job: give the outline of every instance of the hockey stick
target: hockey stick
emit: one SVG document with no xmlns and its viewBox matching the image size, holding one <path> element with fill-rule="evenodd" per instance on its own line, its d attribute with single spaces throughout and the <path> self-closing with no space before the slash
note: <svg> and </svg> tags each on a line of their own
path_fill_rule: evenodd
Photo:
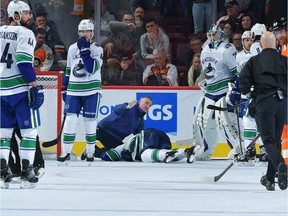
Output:
<svg viewBox="0 0 288 216">
<path fill-rule="evenodd" d="M 220 107 L 213 105 L 211 105 L 211 104 L 206 107 L 209 109 L 220 111 L 227 111 L 234 108 L 241 106 L 246 104 L 246 102 L 241 102 L 243 103 L 235 104 L 234 106 L 226 107 Z"/>
<path fill-rule="evenodd" d="M 211 176 L 206 176 L 202 178 L 204 181 L 215 182 L 219 181 L 224 174 L 241 158 L 242 154 L 240 154 L 236 157 L 235 157 L 231 163 L 218 175 L 213 177 Z M 249 144 L 247 147 L 248 148 L 253 146 L 256 142 L 260 136 L 260 134 L 258 134 Z"/>
<path fill-rule="evenodd" d="M 66 115 L 65 113 L 63 118 L 61 127 L 60 132 L 56 139 L 50 141 L 44 142 L 42 144 L 43 147 L 46 148 L 53 146 L 57 144 L 58 144 L 58 143 L 61 138 L 62 133 L 64 125 L 66 119 Z"/>
</svg>

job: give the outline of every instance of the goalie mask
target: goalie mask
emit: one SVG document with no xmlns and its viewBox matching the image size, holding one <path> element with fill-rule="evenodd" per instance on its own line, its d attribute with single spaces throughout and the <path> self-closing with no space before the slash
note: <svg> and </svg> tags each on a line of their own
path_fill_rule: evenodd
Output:
<svg viewBox="0 0 288 216">
<path fill-rule="evenodd" d="M 263 24 L 256 23 L 251 29 L 252 39 L 254 40 L 256 36 L 261 36 L 265 31 L 266 33 L 266 26 Z"/>
<path fill-rule="evenodd" d="M 78 27 L 78 31 L 79 37 L 83 36 L 81 32 L 82 31 L 91 31 L 91 36 L 89 37 L 90 41 L 93 37 L 94 35 L 94 24 L 92 20 L 88 19 L 84 19 L 79 23 Z"/>
<path fill-rule="evenodd" d="M 220 26 L 214 25 L 213 24 L 207 33 L 207 37 L 210 41 L 210 43 L 212 46 L 212 48 L 215 48 L 218 44 L 224 40 L 224 33 L 222 29 L 221 30 Z"/>
<path fill-rule="evenodd" d="M 15 1 L 11 1 L 8 5 L 7 9 L 8 17 L 12 17 L 15 21 L 20 22 L 22 18 L 22 13 L 25 11 L 29 11 L 30 13 L 30 8 L 28 4 L 22 1 L 14 0 Z M 17 13 L 18 13 L 20 18 L 18 19 L 20 20 L 15 20 L 14 16 L 16 12 Z"/>
</svg>

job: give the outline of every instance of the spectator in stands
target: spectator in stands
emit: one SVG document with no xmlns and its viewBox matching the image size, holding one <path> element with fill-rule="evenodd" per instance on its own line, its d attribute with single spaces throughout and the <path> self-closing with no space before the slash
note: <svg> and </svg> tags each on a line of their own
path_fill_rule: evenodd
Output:
<svg viewBox="0 0 288 216">
<path fill-rule="evenodd" d="M 251 15 L 247 14 L 245 14 L 240 18 L 237 28 L 237 32 L 245 33 L 243 32 L 245 31 L 250 31 L 252 27 L 252 19 Z"/>
<path fill-rule="evenodd" d="M 135 86 L 143 85 L 142 82 L 142 72 L 140 71 L 140 67 L 134 62 L 132 54 L 123 54 L 121 58 L 120 64 L 120 68 L 117 68 L 115 74 L 115 76 L 112 81 L 114 85 L 118 85 Z"/>
<path fill-rule="evenodd" d="M 188 85 L 191 86 L 198 86 L 199 81 L 204 80 L 205 78 L 204 71 L 203 71 L 200 59 L 200 53 L 196 53 L 193 57 L 192 62 L 192 64 L 188 72 Z"/>
<path fill-rule="evenodd" d="M 154 59 L 153 50 L 158 48 L 162 48 L 164 49 L 166 54 L 170 53 L 169 52 L 169 47 L 170 45 L 169 38 L 165 32 L 160 28 L 155 20 L 156 19 L 151 19 L 147 21 L 145 25 L 147 32 L 141 36 L 140 40 L 141 52 L 141 56 L 145 59 Z"/>
<path fill-rule="evenodd" d="M 229 19 L 231 23 L 235 23 L 238 24 L 240 19 L 243 15 L 243 13 L 240 13 L 240 9 L 237 0 L 225 0 L 225 6 L 227 15 L 223 16 L 219 19 L 218 20 L 216 24 L 219 25 L 224 19 L 224 21 Z"/>
<path fill-rule="evenodd" d="M 192 12 L 194 23 L 194 33 L 196 34 L 206 32 L 203 30 L 204 22 L 205 22 L 206 29 L 204 30 L 208 31 L 212 23 L 212 19 L 213 5 L 211 0 L 195 0 L 193 1 Z"/>
<path fill-rule="evenodd" d="M 160 10 L 160 8 L 158 8 L 158 7 L 160 3 L 160 1 L 158 0 L 150 1 L 152 0 L 129 0 L 129 2 L 130 10 L 133 11 L 138 7 L 140 6 L 141 7 L 148 11 L 155 10 Z"/>
<path fill-rule="evenodd" d="M 241 52 L 243 49 L 242 41 L 241 36 L 243 35 L 239 32 L 235 32 L 234 34 L 233 32 L 232 39 L 232 43 L 235 47 L 237 51 L 237 53 Z"/>
<path fill-rule="evenodd" d="M 192 36 L 194 37 L 191 37 L 190 42 L 189 40 L 190 49 L 186 54 L 186 59 L 185 64 L 187 68 L 190 68 L 191 66 L 192 60 L 195 53 L 201 53 L 202 49 L 202 46 L 203 44 L 200 38 L 196 36 Z"/>
<path fill-rule="evenodd" d="M 141 7 L 136 7 L 133 13 L 135 21 L 135 24 L 136 26 L 133 32 L 134 39 L 136 40 L 134 44 L 135 45 L 135 49 L 134 58 L 138 59 L 139 58 L 141 57 L 140 39 L 140 38 L 145 32 L 146 34 L 146 30 L 144 22 L 145 16 L 145 10 Z"/>
<path fill-rule="evenodd" d="M 144 85 L 153 86 L 178 86 L 177 79 L 178 75 L 177 73 L 177 69 L 175 65 L 168 63 L 167 58 L 166 50 L 163 48 L 157 48 L 153 50 L 154 62 L 154 64 L 148 65 L 145 69 L 143 73 L 143 81 Z"/>
<path fill-rule="evenodd" d="M 176 17 L 179 16 L 191 17 L 191 13 L 190 11 L 192 4 L 191 6 L 192 1 L 188 0 L 165 0 L 163 3 L 163 12 L 164 16 Z"/>
<path fill-rule="evenodd" d="M 54 60 L 54 56 L 52 51 L 50 47 L 49 46 L 45 44 L 46 32 L 43 28 L 38 28 L 34 30 L 34 32 L 36 40 L 36 45 L 34 53 L 34 69 L 37 71 L 46 71 L 50 70 Z"/>
<path fill-rule="evenodd" d="M 40 12 L 36 12 L 35 24 L 32 26 L 32 30 L 34 30 L 38 28 L 42 28 L 46 31 L 46 35 L 45 42 L 52 50 L 54 55 L 54 60 L 53 65 L 51 69 L 56 70 L 61 70 L 65 69 L 61 67 L 61 64 L 59 64 L 59 61 L 66 60 L 67 58 L 67 53 L 64 44 L 60 38 L 55 23 L 52 22 L 47 20 L 47 12 L 40 10 Z"/>
<path fill-rule="evenodd" d="M 228 43 L 232 43 L 232 37 L 233 33 L 236 29 L 236 27 L 237 27 L 235 23 L 230 22 L 230 20 L 225 20 L 227 21 L 221 21 L 220 25 L 223 29 L 224 35 L 224 41 Z"/>
</svg>

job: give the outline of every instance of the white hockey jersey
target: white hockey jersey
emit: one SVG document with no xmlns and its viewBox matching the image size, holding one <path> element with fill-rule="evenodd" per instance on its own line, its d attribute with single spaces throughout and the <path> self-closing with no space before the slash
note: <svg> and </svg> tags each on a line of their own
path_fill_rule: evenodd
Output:
<svg viewBox="0 0 288 216">
<path fill-rule="evenodd" d="M 29 84 L 25 81 L 17 65 L 17 64 L 22 63 L 31 63 L 31 67 L 33 66 L 34 56 L 34 49 L 36 45 L 35 37 L 32 31 L 25 27 L 21 26 L 0 26 L 0 53 L 1 57 L 0 68 L 0 84 L 1 96 L 5 96 L 17 94 L 23 92 L 28 91 Z"/>
<path fill-rule="evenodd" d="M 206 91 L 208 94 L 217 96 L 226 93 L 228 89 L 228 82 L 233 81 L 233 77 L 237 74 L 236 65 L 236 57 L 237 51 L 233 44 L 227 43 L 222 42 L 217 48 L 210 48 L 208 43 L 201 52 L 201 63 L 205 73 Z"/>
<path fill-rule="evenodd" d="M 242 52 L 237 53 L 236 58 L 237 70 L 238 74 L 240 73 L 244 66 L 247 62 L 253 55 L 251 53 L 244 50 L 240 51 Z"/>
<path fill-rule="evenodd" d="M 262 50 L 262 48 L 260 46 L 260 41 L 255 41 L 251 46 L 250 51 L 253 57 L 254 56 L 255 56 L 259 54 Z"/>
<path fill-rule="evenodd" d="M 78 96 L 86 96 L 95 94 L 98 92 L 102 93 L 101 74 L 101 67 L 103 63 L 102 57 L 103 55 L 103 48 L 93 43 L 90 46 L 91 52 L 90 56 L 94 59 L 93 72 L 89 73 L 85 68 L 81 57 L 80 56 L 80 52 L 77 46 L 76 42 L 69 47 L 67 61 L 67 65 L 65 75 L 69 77 L 69 83 L 67 89 L 67 95 Z"/>
</svg>

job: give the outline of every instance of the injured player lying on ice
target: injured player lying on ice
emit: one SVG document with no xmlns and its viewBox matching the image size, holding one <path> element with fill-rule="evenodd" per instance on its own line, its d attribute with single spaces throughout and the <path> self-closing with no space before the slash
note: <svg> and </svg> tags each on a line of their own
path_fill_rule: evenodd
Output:
<svg viewBox="0 0 288 216">
<path fill-rule="evenodd" d="M 192 163 L 194 160 L 194 153 L 192 152 L 197 152 L 198 146 L 194 146 L 190 148 L 182 149 L 171 149 L 172 145 L 170 139 L 166 133 L 159 129 L 153 128 L 148 128 L 150 129 L 145 129 L 131 138 L 127 143 L 118 146 L 109 150 L 102 155 L 102 160 L 109 161 L 132 161 L 155 162 L 162 162 L 169 163 L 173 161 L 178 161 L 187 158 L 187 163 Z"/>
</svg>

